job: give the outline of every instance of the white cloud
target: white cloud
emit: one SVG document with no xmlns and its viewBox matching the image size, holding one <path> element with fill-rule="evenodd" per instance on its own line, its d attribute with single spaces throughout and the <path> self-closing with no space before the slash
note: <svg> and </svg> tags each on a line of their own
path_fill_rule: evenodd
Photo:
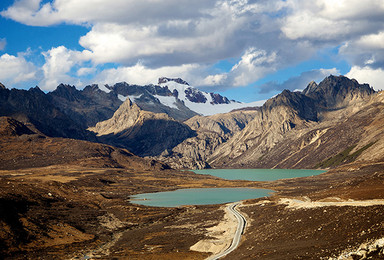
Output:
<svg viewBox="0 0 384 260">
<path fill-rule="evenodd" d="M 43 53 L 45 59 L 45 63 L 42 68 L 44 75 L 44 79 L 40 83 L 41 88 L 45 90 L 52 90 L 56 88 L 60 83 L 71 84 L 81 84 L 79 80 L 72 77 L 70 74 L 71 71 L 74 66 L 81 64 L 89 59 L 89 52 L 87 51 L 82 52 L 69 50 L 65 46 L 60 46 Z"/>
<path fill-rule="evenodd" d="M 242 57 L 239 63 L 234 66 L 230 72 L 230 75 L 233 80 L 233 86 L 243 86 L 255 81 L 259 79 L 263 76 L 275 70 L 276 68 L 276 60 L 277 56 L 275 52 L 269 53 L 263 50 L 258 50 L 255 48 L 249 48 Z"/>
<path fill-rule="evenodd" d="M 21 82 L 25 82 L 37 79 L 37 68 L 30 62 L 28 62 L 22 54 L 15 56 L 7 54 L 3 54 L 0 58 L 0 82 L 10 87 L 13 87 L 13 85 Z"/>
<path fill-rule="evenodd" d="M 0 38 L 0 51 L 4 50 L 6 46 L 7 42 L 5 38 L 1 39 L 3 38 Z"/>
<path fill-rule="evenodd" d="M 375 34 L 371 34 L 362 36 L 359 40 L 356 41 L 356 45 L 363 48 L 378 49 L 384 49 L 384 31 L 380 31 L 379 33 Z"/>
<path fill-rule="evenodd" d="M 347 77 L 356 79 L 359 83 L 367 83 L 376 90 L 383 90 L 384 88 L 384 72 L 383 68 L 373 69 L 367 66 L 363 67 L 355 66 L 351 68 L 351 69 L 346 75 Z"/>
<path fill-rule="evenodd" d="M 292 12 L 282 19 L 282 31 L 289 39 L 310 39 L 320 41 L 340 41 L 351 39 L 367 34 L 376 32 L 381 27 L 384 20 L 384 3 L 380 0 L 368 0 L 364 1 L 354 0 L 318 0 L 309 2 L 305 0 L 287 0 Z"/>
<path fill-rule="evenodd" d="M 198 83 L 199 85 L 208 86 L 222 86 L 226 84 L 227 84 L 228 76 L 228 74 L 227 73 L 223 73 L 221 74 L 209 75 L 202 80 L 203 81 Z"/>
<path fill-rule="evenodd" d="M 51 3 L 47 3 L 43 5 L 40 4 L 42 0 L 18 0 L 10 7 L 6 10 L 1 12 L 1 15 L 14 20 L 28 25 L 41 26 L 46 26 L 59 23 L 61 20 L 59 16 L 57 16 L 52 8 Z"/>
<path fill-rule="evenodd" d="M 384 67 L 384 27 L 383 30 L 377 33 L 364 35 L 354 41 L 348 42 L 342 45 L 339 51 L 340 55 L 344 56 L 349 62 L 355 66 L 362 67 L 369 66 L 375 69 Z"/>
<path fill-rule="evenodd" d="M 213 7 L 218 0 L 197 0 L 193 1 L 185 0 L 164 0 L 160 1 L 154 0 L 116 0 L 112 1 L 106 0 L 57 0 L 43 4 L 41 4 L 42 0 L 20 0 L 6 10 L 2 12 L 3 16 L 7 17 L 19 22 L 30 25 L 47 26 L 63 22 L 77 24 L 93 24 L 101 22 L 104 23 L 113 23 L 126 24 L 130 23 L 149 24 L 168 19 L 173 20 L 194 18 L 202 15 L 201 10 Z"/>
<path fill-rule="evenodd" d="M 77 75 L 80 76 L 85 76 L 90 74 L 94 74 L 96 72 L 96 68 L 92 67 L 82 67 L 84 68 L 79 68 L 77 72 Z"/>
</svg>

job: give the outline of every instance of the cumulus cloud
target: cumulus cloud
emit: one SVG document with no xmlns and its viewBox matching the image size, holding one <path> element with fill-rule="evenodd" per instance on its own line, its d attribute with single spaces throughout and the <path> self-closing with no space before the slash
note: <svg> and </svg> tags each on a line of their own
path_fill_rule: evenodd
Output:
<svg viewBox="0 0 384 260">
<path fill-rule="evenodd" d="M 13 87 L 13 85 L 21 82 L 25 82 L 37 79 L 37 74 L 38 70 L 32 63 L 27 61 L 22 53 L 17 56 L 7 54 L 3 54 L 0 58 L 0 82 L 8 86 Z"/>
<path fill-rule="evenodd" d="M 63 46 L 58 46 L 60 47 L 53 48 L 48 51 L 43 53 L 45 59 L 45 63 L 42 68 L 44 74 L 44 78 L 41 82 L 41 88 L 45 90 L 53 90 L 61 83 L 81 85 L 81 82 L 77 79 L 70 75 L 71 70 L 76 66 L 81 64 L 89 59 L 89 53 L 86 51 L 82 52 L 70 50 Z"/>
<path fill-rule="evenodd" d="M 281 20 L 283 21 L 282 31 L 289 39 L 309 39 L 319 41 L 340 41 L 351 39 L 357 36 L 376 32 L 380 28 L 382 28 L 382 23 L 384 19 L 384 5 L 382 1 L 378 0 L 369 0 L 365 1 L 351 0 L 341 0 L 337 1 L 329 0 L 318 0 L 309 2 L 304 0 L 288 0 L 291 12 Z"/>
<path fill-rule="evenodd" d="M 351 69 L 346 75 L 347 77 L 356 79 L 359 83 L 367 83 L 376 90 L 383 90 L 384 88 L 384 72 L 383 68 L 373 69 L 367 66 L 363 67 L 355 66 L 351 68 Z"/>
<path fill-rule="evenodd" d="M 355 40 L 356 41 L 347 42 L 340 47 L 339 53 L 343 56 L 352 64 L 359 67 L 363 67 L 367 66 L 375 69 L 384 67 L 384 30 L 377 33 L 364 35 Z"/>
<path fill-rule="evenodd" d="M 1 13 L 5 17 L 7 17 L 19 22 L 30 25 L 47 26 L 63 22 L 77 24 L 113 23 L 122 24 L 136 23 L 139 24 L 150 24 L 165 20 L 179 20 L 190 19 L 205 15 L 203 9 L 211 8 L 216 4 L 217 0 L 197 0 L 193 1 L 185 0 L 164 0 L 160 1 L 146 0 L 116 0 L 112 1 L 104 0 L 100 0 L 96 1 L 92 0 L 56 0 L 42 4 L 42 0 L 19 0 L 13 5 Z"/>
<path fill-rule="evenodd" d="M 231 70 L 229 74 L 233 81 L 231 85 L 236 86 L 243 86 L 255 81 L 259 79 L 266 74 L 275 70 L 277 63 L 277 56 L 275 52 L 269 53 L 263 50 L 258 50 L 255 48 L 249 48 L 242 57 L 239 63 L 236 64 Z"/>
</svg>

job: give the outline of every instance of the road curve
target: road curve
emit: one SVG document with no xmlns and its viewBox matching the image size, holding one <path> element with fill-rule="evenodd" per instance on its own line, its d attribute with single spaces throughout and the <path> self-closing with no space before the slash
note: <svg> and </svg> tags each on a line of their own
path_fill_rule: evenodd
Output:
<svg viewBox="0 0 384 260">
<path fill-rule="evenodd" d="M 243 215 L 238 211 L 237 212 L 236 206 L 241 202 L 236 202 L 231 204 L 227 207 L 229 211 L 230 212 L 235 216 L 238 222 L 237 228 L 234 237 L 230 246 L 225 250 L 219 253 L 208 258 L 206 259 L 209 260 L 214 260 L 218 259 L 227 255 L 233 251 L 237 248 L 240 242 L 241 236 L 243 233 L 246 223 L 246 221 Z"/>
</svg>

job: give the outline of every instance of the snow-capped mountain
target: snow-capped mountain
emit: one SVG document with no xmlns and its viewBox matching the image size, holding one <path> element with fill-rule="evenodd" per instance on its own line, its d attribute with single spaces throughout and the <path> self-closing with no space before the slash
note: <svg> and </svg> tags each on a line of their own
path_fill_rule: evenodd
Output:
<svg viewBox="0 0 384 260">
<path fill-rule="evenodd" d="M 170 113 L 165 110 L 169 110 L 174 113 L 183 111 L 183 120 L 193 116 L 194 114 L 209 115 L 220 113 L 225 113 L 237 109 L 248 107 L 260 106 L 265 102 L 261 101 L 250 103 L 243 103 L 231 100 L 216 93 L 209 93 L 201 91 L 191 86 L 185 81 L 179 78 L 169 78 L 163 77 L 159 78 L 158 85 L 148 85 L 144 86 L 132 85 L 125 83 L 118 83 L 113 86 L 106 86 L 108 89 L 117 93 L 119 98 L 123 101 L 127 98 L 136 103 L 143 109 L 155 112 L 160 112 L 159 109 L 168 114 Z M 174 116 L 171 113 L 170 116 L 180 119 Z"/>
</svg>

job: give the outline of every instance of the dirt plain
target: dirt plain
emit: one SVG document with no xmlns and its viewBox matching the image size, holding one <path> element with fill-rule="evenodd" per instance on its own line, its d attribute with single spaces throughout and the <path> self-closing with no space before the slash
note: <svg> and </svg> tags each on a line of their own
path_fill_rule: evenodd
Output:
<svg viewBox="0 0 384 260">
<path fill-rule="evenodd" d="M 210 238 L 207 229 L 217 226 L 224 218 L 223 205 L 191 206 L 172 208 L 147 207 L 129 203 L 129 197 L 134 194 L 197 187 L 263 187 L 277 191 L 272 197 L 245 201 L 240 209 L 247 217 L 248 225 L 239 247 L 225 259 L 327 259 L 341 255 L 346 250 L 355 251 L 363 244 L 384 237 L 384 205 L 360 206 L 328 206 L 309 208 L 290 208 L 281 199 L 309 200 L 313 201 L 384 200 L 384 162 L 361 162 L 345 165 L 318 176 L 271 182 L 228 181 L 204 175 L 200 176 L 187 171 L 170 170 L 160 163 L 145 160 L 121 150 L 102 145 L 65 139 L 25 137 L 9 137 L 1 139 L 0 204 L 0 256 L 5 259 L 205 259 L 210 253 L 191 251 L 190 247 L 201 240 Z M 380 248 L 367 254 L 372 259 L 384 259 Z M 356 254 L 349 259 L 363 259 Z"/>
</svg>

